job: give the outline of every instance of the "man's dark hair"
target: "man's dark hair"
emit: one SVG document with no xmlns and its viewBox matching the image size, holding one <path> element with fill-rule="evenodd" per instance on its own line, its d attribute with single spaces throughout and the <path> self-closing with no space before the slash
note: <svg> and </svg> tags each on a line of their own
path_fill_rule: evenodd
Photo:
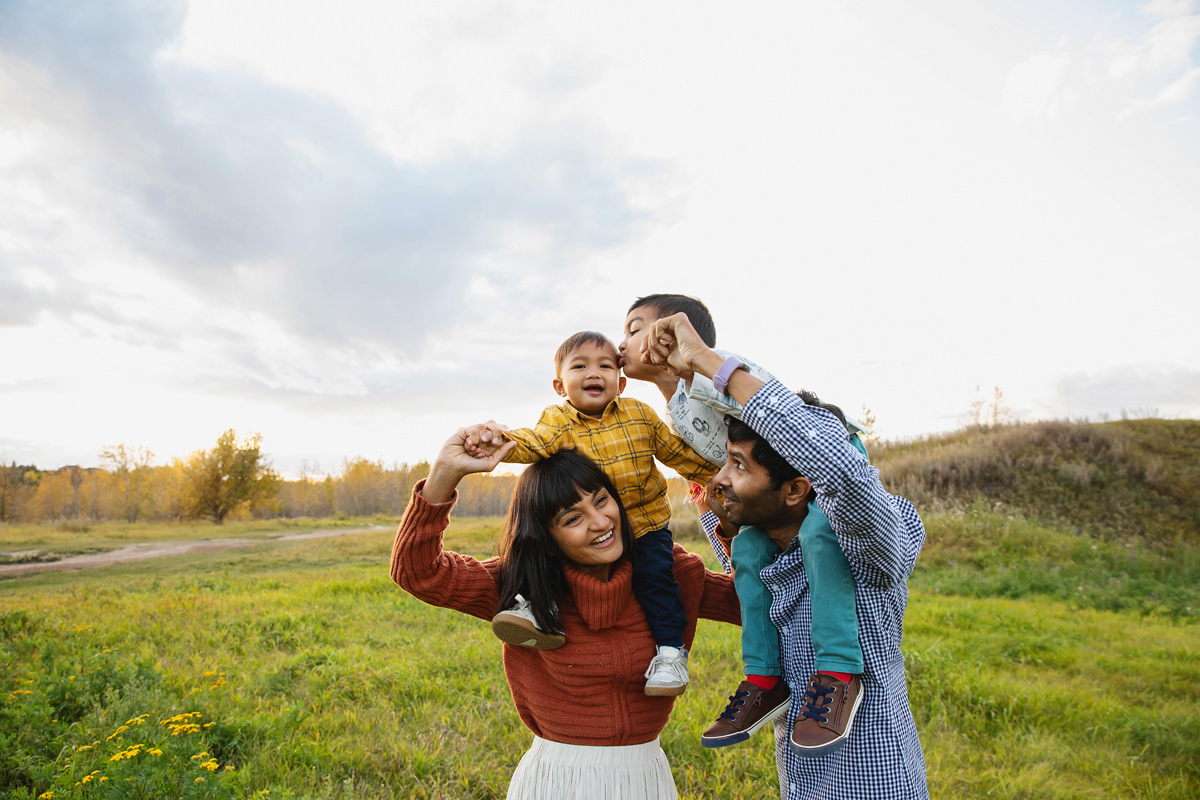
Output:
<svg viewBox="0 0 1200 800">
<path fill-rule="evenodd" d="M 667 317 L 680 312 L 684 313 L 700 338 L 709 347 L 716 347 L 716 334 L 715 325 L 710 312 L 703 302 L 696 298 L 678 294 L 652 294 L 637 299 L 628 309 L 627 314 L 638 308 L 646 307 L 654 310 L 658 318 Z"/>
<path fill-rule="evenodd" d="M 562 363 L 576 350 L 585 344 L 593 344 L 600 348 L 611 347 L 616 351 L 616 347 L 608 337 L 601 333 L 593 331 L 582 331 L 572 335 L 560 345 L 554 357 L 556 374 L 560 371 Z"/>
<path fill-rule="evenodd" d="M 751 453 L 755 461 L 766 469 L 771 480 L 773 488 L 777 489 L 786 482 L 800 476 L 799 472 L 793 467 L 762 437 L 748 425 L 739 419 L 728 416 L 728 440 L 737 443 L 752 443 Z"/>
<path fill-rule="evenodd" d="M 739 419 L 728 416 L 728 440 L 739 443 L 752 443 L 751 454 L 755 461 L 766 469 L 774 487 L 779 488 L 787 481 L 800 476 L 800 472 L 793 467 L 762 437 L 748 425 Z M 807 405 L 826 409 L 835 415 L 844 427 L 848 429 L 844 413 L 835 405 L 822 402 L 815 392 L 802 390 L 795 393 Z M 812 502 L 815 498 L 815 490 L 812 490 L 806 502 Z"/>
</svg>

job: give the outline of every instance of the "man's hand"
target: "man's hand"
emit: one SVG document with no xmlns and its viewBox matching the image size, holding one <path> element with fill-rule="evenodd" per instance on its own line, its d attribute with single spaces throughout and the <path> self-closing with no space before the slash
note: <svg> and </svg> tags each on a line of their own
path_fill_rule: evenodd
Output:
<svg viewBox="0 0 1200 800">
<path fill-rule="evenodd" d="M 477 445 L 471 445 L 471 428 L 459 428 L 443 445 L 432 464 L 430 473 L 422 489 L 422 496 L 430 503 L 438 504 L 450 501 L 460 480 L 467 474 L 492 471 L 512 449 L 516 448 L 516 442 L 493 443 L 489 438 L 482 448 Z"/>
<path fill-rule="evenodd" d="M 707 365 L 715 371 L 723 359 L 708 347 L 695 331 L 685 314 L 677 314 L 656 320 L 652 325 L 643 340 L 641 356 L 642 361 L 665 369 L 675 375 L 698 371 L 705 375 L 703 366 Z"/>
</svg>

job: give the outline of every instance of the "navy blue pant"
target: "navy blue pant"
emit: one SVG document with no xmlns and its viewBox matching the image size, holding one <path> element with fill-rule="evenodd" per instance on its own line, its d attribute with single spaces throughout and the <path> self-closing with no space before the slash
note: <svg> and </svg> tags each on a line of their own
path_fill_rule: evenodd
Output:
<svg viewBox="0 0 1200 800">
<path fill-rule="evenodd" d="M 633 591 L 642 607 L 657 645 L 683 648 L 683 635 L 687 622 L 681 593 L 673 572 L 674 561 L 672 536 L 668 528 L 643 534 L 635 540 L 637 555 L 633 576 Z"/>
</svg>

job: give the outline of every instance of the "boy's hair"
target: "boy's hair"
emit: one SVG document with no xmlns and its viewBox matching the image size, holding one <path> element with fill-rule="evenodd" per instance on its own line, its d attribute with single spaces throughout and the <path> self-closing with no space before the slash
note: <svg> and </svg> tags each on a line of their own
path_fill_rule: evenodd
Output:
<svg viewBox="0 0 1200 800">
<path fill-rule="evenodd" d="M 572 335 L 562 343 L 556 352 L 554 359 L 556 375 L 560 372 L 561 364 L 576 350 L 585 344 L 593 344 L 602 348 L 606 346 L 611 347 L 616 353 L 616 347 L 608 337 L 601 333 L 594 331 L 582 331 Z"/>
<path fill-rule="evenodd" d="M 605 489 L 620 508 L 621 539 L 624 546 L 623 559 L 636 561 L 633 530 L 624 507 L 612 481 L 592 459 L 574 449 L 564 449 L 529 466 L 518 476 L 499 545 L 499 599 L 496 612 L 509 608 L 519 593 L 528 600 L 538 627 L 549 633 L 562 633 L 562 626 L 555 613 L 556 601 L 569 591 L 563 569 L 567 561 L 550 533 L 551 522 L 560 511 L 577 503 L 583 494 L 592 494 L 601 489 Z"/>
<path fill-rule="evenodd" d="M 652 294 L 637 299 L 628 309 L 627 314 L 638 308 L 646 307 L 653 308 L 660 319 L 681 312 L 685 314 L 698 335 L 708 347 L 716 347 L 716 335 L 715 324 L 709 310 L 702 301 L 693 297 L 677 294 Z"/>
<path fill-rule="evenodd" d="M 753 442 L 751 453 L 756 462 L 766 468 L 774 488 L 779 488 L 787 481 L 800 476 L 800 472 L 793 467 L 762 437 L 747 424 L 738 418 L 728 416 L 728 440 L 739 443 Z M 838 406 L 828 403 L 823 403 L 813 391 L 801 390 L 795 394 L 807 405 L 828 410 L 848 429 L 844 414 Z M 807 502 L 812 502 L 816 497 L 815 489 L 810 492 Z"/>
</svg>

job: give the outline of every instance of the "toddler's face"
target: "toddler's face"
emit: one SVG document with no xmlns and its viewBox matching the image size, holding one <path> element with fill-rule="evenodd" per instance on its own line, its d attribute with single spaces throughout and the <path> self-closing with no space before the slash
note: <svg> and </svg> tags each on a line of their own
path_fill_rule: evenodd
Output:
<svg viewBox="0 0 1200 800">
<path fill-rule="evenodd" d="M 577 410 L 590 416 L 600 416 L 608 405 L 624 389 L 625 379 L 620 373 L 618 354 L 612 345 L 599 346 L 588 341 L 572 352 L 564 359 L 559 368 L 559 375 L 554 381 L 554 387 L 560 396 L 565 396 Z"/>
</svg>

